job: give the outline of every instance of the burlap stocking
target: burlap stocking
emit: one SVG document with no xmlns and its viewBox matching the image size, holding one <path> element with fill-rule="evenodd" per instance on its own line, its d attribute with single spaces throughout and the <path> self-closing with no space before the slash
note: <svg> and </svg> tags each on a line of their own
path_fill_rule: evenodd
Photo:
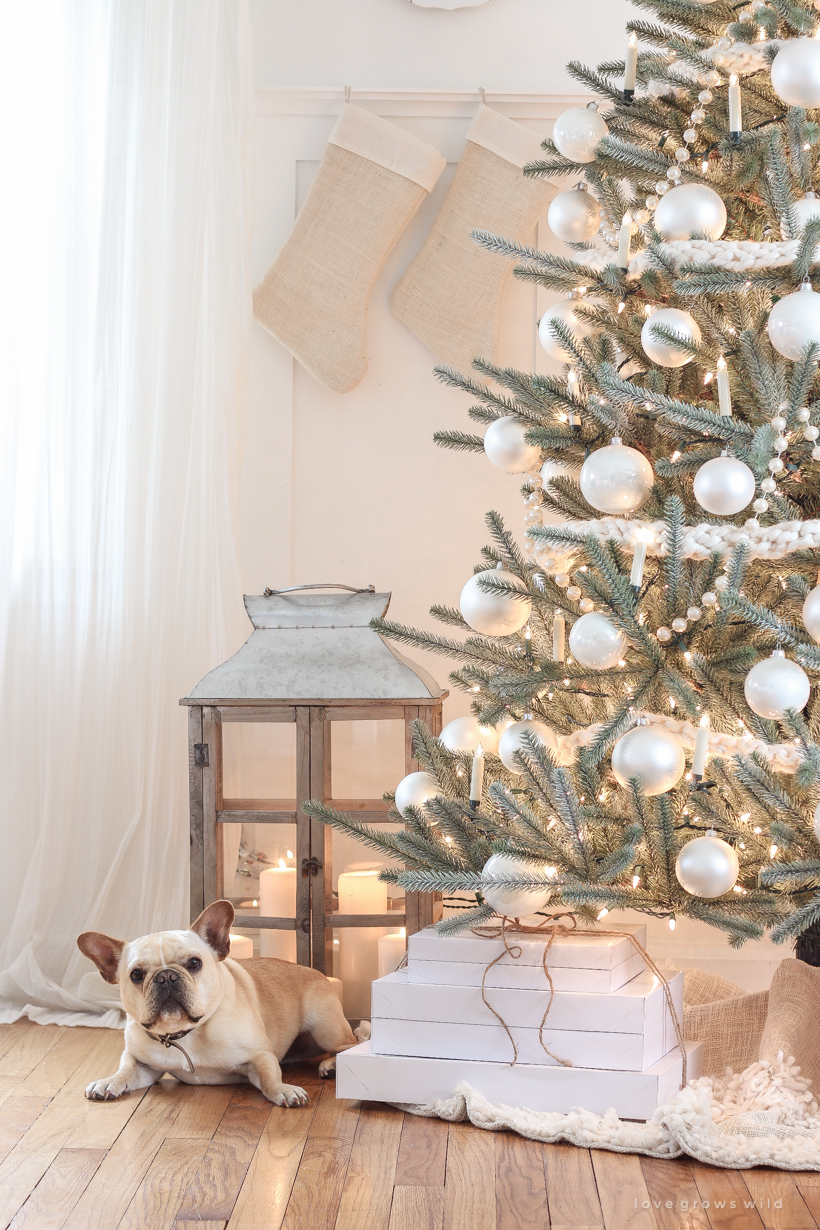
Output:
<svg viewBox="0 0 820 1230">
<path fill-rule="evenodd" d="M 356 387 L 367 370 L 366 335 L 366 309 L 372 286 L 393 245 L 440 175 L 446 163 L 438 151 L 393 124 L 360 108 L 345 105 L 306 199 L 286 242 L 254 292 L 254 315 L 319 381 L 340 394 Z"/>
<path fill-rule="evenodd" d="M 557 190 L 545 180 L 524 178 L 521 168 L 541 155 L 540 136 L 482 104 L 469 128 L 466 147 L 455 176 L 422 249 L 395 287 L 390 300 L 392 311 L 430 348 L 437 360 L 465 371 L 476 355 L 492 360 L 497 357 L 502 292 L 514 262 L 479 247 L 470 236 L 473 229 L 482 229 L 527 242 L 541 212 Z"/>
</svg>

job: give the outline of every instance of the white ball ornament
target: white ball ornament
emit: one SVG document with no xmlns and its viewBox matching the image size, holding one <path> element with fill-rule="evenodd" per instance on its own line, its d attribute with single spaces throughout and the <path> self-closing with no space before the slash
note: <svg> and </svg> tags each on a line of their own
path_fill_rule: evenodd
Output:
<svg viewBox="0 0 820 1230">
<path fill-rule="evenodd" d="M 739 873 L 739 861 L 734 849 L 726 842 L 715 835 L 709 834 L 686 843 L 680 851 L 676 860 L 675 871 L 678 881 L 687 893 L 700 898 L 713 899 L 722 896 L 734 887 Z"/>
<path fill-rule="evenodd" d="M 772 345 L 777 352 L 787 359 L 794 360 L 801 358 L 806 346 L 812 343 L 820 344 L 820 295 L 814 292 L 809 282 L 804 282 L 799 290 L 783 297 L 772 307 L 768 320 L 767 329 Z"/>
<path fill-rule="evenodd" d="M 573 363 L 576 357 L 566 350 L 552 330 L 551 325 L 553 321 L 560 321 L 569 327 L 574 337 L 579 343 L 595 333 L 594 325 L 578 316 L 574 310 L 584 302 L 578 299 L 564 299 L 549 307 L 540 320 L 538 328 L 539 341 L 542 347 L 549 356 L 562 363 Z"/>
<path fill-rule="evenodd" d="M 508 727 L 501 735 L 498 746 L 498 754 L 505 767 L 514 774 L 519 774 L 524 771 L 514 758 L 515 754 L 520 751 L 527 755 L 531 753 L 522 743 L 524 733 L 532 735 L 552 753 L 557 752 L 557 739 L 552 729 L 542 722 L 528 717 Z"/>
<path fill-rule="evenodd" d="M 699 345 L 701 341 L 701 331 L 695 320 L 688 312 L 673 308 L 662 308 L 653 313 L 645 322 L 641 331 L 641 345 L 648 358 L 660 366 L 672 368 L 682 367 L 692 360 L 692 355 L 676 349 L 653 332 L 655 326 L 662 326 L 675 333 L 686 341 Z"/>
<path fill-rule="evenodd" d="M 704 510 L 714 515 L 731 516 L 746 508 L 754 498 L 756 483 L 753 471 L 741 460 L 728 456 L 719 456 L 708 461 L 698 469 L 694 479 L 694 494 L 697 501 Z"/>
<path fill-rule="evenodd" d="M 548 225 L 555 236 L 566 243 L 580 243 L 591 239 L 598 233 L 601 219 L 601 211 L 599 203 L 592 194 L 582 189 L 572 189 L 555 195 L 548 209 Z"/>
<path fill-rule="evenodd" d="M 639 778 L 645 795 L 654 796 L 672 789 L 682 777 L 685 770 L 685 757 L 682 745 L 676 736 L 662 727 L 645 724 L 636 726 L 619 739 L 613 749 L 611 763 L 616 780 L 623 786 L 628 787 L 632 778 Z"/>
<path fill-rule="evenodd" d="M 548 902 L 552 891 L 551 887 L 520 889 L 486 886 L 482 885 L 482 894 L 486 902 L 500 915 L 522 918 L 543 909 Z M 539 869 L 536 865 L 506 854 L 493 854 L 483 868 L 482 877 L 530 878 L 542 874 L 545 880 L 552 878 L 555 873 L 554 868 L 546 867 Z"/>
<path fill-rule="evenodd" d="M 797 200 L 792 208 L 798 223 L 798 227 L 801 232 L 809 222 L 820 218 L 820 197 L 810 190 L 804 197 Z"/>
<path fill-rule="evenodd" d="M 744 682 L 744 693 L 747 704 L 758 716 L 769 719 L 782 719 L 789 708 L 802 712 L 809 699 L 811 686 L 809 678 L 799 664 L 787 658 L 783 650 L 775 650 L 772 656 L 759 662 L 751 668 Z"/>
<path fill-rule="evenodd" d="M 776 94 L 790 106 L 812 109 L 820 106 L 820 43 L 814 38 L 802 37 L 782 43 L 771 68 L 771 83 Z"/>
<path fill-rule="evenodd" d="M 525 626 L 530 617 L 532 605 L 529 599 L 518 599 L 507 595 L 487 592 L 480 587 L 481 579 L 503 581 L 523 591 L 525 586 L 513 573 L 501 568 L 484 570 L 473 575 L 464 586 L 461 592 L 459 605 L 462 616 L 474 631 L 491 636 L 506 636 L 518 631 Z"/>
<path fill-rule="evenodd" d="M 816 642 L 820 643 L 820 584 L 809 592 L 804 601 L 802 612 L 802 617 L 805 629 Z"/>
<path fill-rule="evenodd" d="M 533 471 L 541 465 L 541 451 L 538 446 L 528 443 L 526 439 L 527 426 L 512 416 L 504 416 L 491 423 L 484 436 L 484 450 L 491 463 L 504 472 L 512 474 Z"/>
<path fill-rule="evenodd" d="M 409 818 L 406 809 L 411 806 L 418 808 L 423 807 L 426 802 L 442 794 L 441 789 L 432 777 L 424 771 L 418 771 L 405 776 L 396 787 L 395 796 L 395 804 L 397 809 L 405 818 Z"/>
<path fill-rule="evenodd" d="M 596 450 L 589 455 L 583 464 L 579 478 L 580 489 L 585 499 L 596 510 L 612 514 L 632 512 L 641 506 L 648 498 L 654 482 L 652 467 L 646 457 L 636 449 L 623 445 L 619 438 L 615 437 L 610 445 Z"/>
<path fill-rule="evenodd" d="M 716 241 L 723 235 L 727 222 L 727 213 L 725 205 L 719 194 L 708 186 L 694 183 L 677 186 L 669 191 L 660 202 L 655 213 L 655 227 L 665 240 L 685 240 L 695 233 L 703 233 L 711 240 Z"/>
<path fill-rule="evenodd" d="M 498 728 L 481 725 L 473 714 L 452 720 L 445 725 L 438 737 L 441 743 L 452 752 L 475 752 L 480 742 L 484 753 L 496 753 L 501 732 Z"/>
<path fill-rule="evenodd" d="M 573 162 L 585 164 L 595 161 L 597 145 L 608 133 L 608 128 L 602 117 L 592 108 L 570 108 L 562 113 L 555 122 L 552 135 L 552 139 L 559 153 Z"/>
<path fill-rule="evenodd" d="M 569 636 L 569 646 L 572 656 L 580 665 L 598 670 L 607 669 L 614 666 L 623 656 L 626 648 L 626 637 L 607 616 L 600 613 L 591 612 L 581 616 L 572 626 Z"/>
</svg>

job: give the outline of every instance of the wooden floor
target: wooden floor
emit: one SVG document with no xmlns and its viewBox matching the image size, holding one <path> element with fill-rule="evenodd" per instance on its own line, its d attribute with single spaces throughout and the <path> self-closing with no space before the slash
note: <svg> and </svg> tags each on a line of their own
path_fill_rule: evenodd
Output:
<svg viewBox="0 0 820 1230">
<path fill-rule="evenodd" d="M 250 1086 L 188 1087 L 169 1081 L 111 1103 L 86 1102 L 84 1085 L 115 1070 L 123 1039 L 119 1031 L 38 1026 L 20 1022 L 0 1028 L 0 1227 L 31 1230 L 280 1230 L 582 1230 L 667 1230 L 801 1230 L 820 1226 L 820 1174 L 788 1174 L 774 1170 L 724 1171 L 686 1161 L 667 1162 L 565 1146 L 543 1146 L 506 1133 L 492 1134 L 464 1125 L 416 1118 L 382 1105 L 335 1100 L 334 1082 L 318 1080 L 315 1064 L 287 1071 L 312 1096 L 308 1108 L 288 1110 L 273 1107 Z"/>
</svg>

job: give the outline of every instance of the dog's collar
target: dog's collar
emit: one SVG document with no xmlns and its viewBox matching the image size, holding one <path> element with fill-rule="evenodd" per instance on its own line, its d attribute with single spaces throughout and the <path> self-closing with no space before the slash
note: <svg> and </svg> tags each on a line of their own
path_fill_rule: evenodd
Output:
<svg viewBox="0 0 820 1230">
<path fill-rule="evenodd" d="M 187 1063 L 191 1073 L 195 1073 L 195 1068 L 186 1050 L 179 1044 L 178 1040 L 185 1037 L 192 1032 L 195 1026 L 183 1031 L 170 1035 L 158 1035 L 151 1032 L 143 1024 L 142 1026 L 149 1038 L 160 1043 L 167 1048 L 173 1047 L 182 1053 Z"/>
</svg>

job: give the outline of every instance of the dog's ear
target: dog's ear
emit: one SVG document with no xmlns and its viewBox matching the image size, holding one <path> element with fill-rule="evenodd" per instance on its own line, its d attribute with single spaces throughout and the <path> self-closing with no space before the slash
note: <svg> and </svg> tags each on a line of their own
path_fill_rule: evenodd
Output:
<svg viewBox="0 0 820 1230">
<path fill-rule="evenodd" d="M 219 900 L 208 906 L 190 927 L 214 952 L 219 960 L 226 958 L 230 950 L 230 929 L 235 917 L 233 905 L 228 900 Z"/>
<path fill-rule="evenodd" d="M 118 982 L 117 973 L 119 962 L 126 942 L 109 937 L 101 933 L 91 931 L 81 934 L 77 940 L 78 947 L 83 954 L 94 962 L 103 978 L 108 982 L 114 984 Z"/>
</svg>

